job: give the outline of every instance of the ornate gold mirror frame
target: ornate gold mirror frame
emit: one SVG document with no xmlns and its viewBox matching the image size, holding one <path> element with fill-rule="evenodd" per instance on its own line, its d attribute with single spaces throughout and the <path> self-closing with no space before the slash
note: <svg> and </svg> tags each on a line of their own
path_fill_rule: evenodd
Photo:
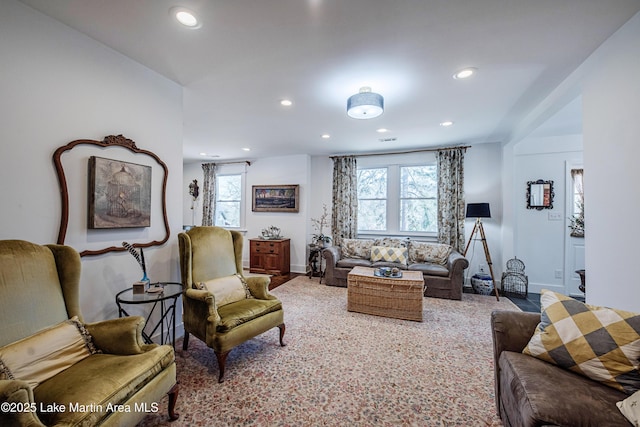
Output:
<svg viewBox="0 0 640 427">
<path fill-rule="evenodd" d="M 157 155 L 147 150 L 140 149 L 136 146 L 135 142 L 120 135 L 111 135 L 105 137 L 103 141 L 91 140 L 76 140 L 71 142 L 64 146 L 60 147 L 54 152 L 53 159 L 60 187 L 62 211 L 60 224 L 57 241 L 57 244 L 64 244 L 68 226 L 69 214 L 69 193 L 64 169 L 62 165 L 61 156 L 66 152 L 80 145 L 90 145 L 104 148 L 109 147 L 119 147 L 127 149 L 134 153 L 147 155 L 154 159 L 162 168 L 164 172 L 162 184 L 162 195 L 161 199 L 163 220 L 164 220 L 165 235 L 162 240 L 155 240 L 144 243 L 136 243 L 132 245 L 135 247 L 147 247 L 164 244 L 169 239 L 170 233 L 167 214 L 166 203 L 166 191 L 168 175 L 168 169 L 166 165 Z M 94 255 L 98 255 L 114 251 L 125 251 L 126 249 L 121 246 L 112 246 L 103 249 L 95 250 L 84 250 L 80 252 L 80 256 Z"/>
</svg>

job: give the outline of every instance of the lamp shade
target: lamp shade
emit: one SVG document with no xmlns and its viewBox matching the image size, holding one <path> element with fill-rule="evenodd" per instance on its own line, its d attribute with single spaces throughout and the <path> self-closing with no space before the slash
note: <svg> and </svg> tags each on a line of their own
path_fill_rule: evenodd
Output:
<svg viewBox="0 0 640 427">
<path fill-rule="evenodd" d="M 371 88 L 367 87 L 363 87 L 358 94 L 353 95 L 347 99 L 347 112 L 348 116 L 357 119 L 371 119 L 380 116 L 384 110 L 384 98 L 379 94 L 371 92 Z"/>
<path fill-rule="evenodd" d="M 467 203 L 466 218 L 491 218 L 490 207 L 489 203 Z"/>
</svg>

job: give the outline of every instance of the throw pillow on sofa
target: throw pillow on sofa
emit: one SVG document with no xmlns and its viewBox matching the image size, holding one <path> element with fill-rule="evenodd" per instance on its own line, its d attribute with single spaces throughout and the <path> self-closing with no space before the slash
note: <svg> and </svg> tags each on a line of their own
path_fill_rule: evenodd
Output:
<svg viewBox="0 0 640 427">
<path fill-rule="evenodd" d="M 386 237 L 382 238 L 374 239 L 373 246 L 378 246 L 398 248 L 408 248 L 409 244 L 409 238 L 401 238 Z"/>
<path fill-rule="evenodd" d="M 93 354 L 99 352 L 94 345 L 91 335 L 75 315 L 74 317 L 30 336 L 0 348 L 0 379 L 14 379 L 26 381 L 33 389 L 41 383 L 54 376 Z"/>
<path fill-rule="evenodd" d="M 616 404 L 621 413 L 631 422 L 633 426 L 640 426 L 640 391 L 639 391 L 628 397 L 622 401 L 617 402 Z"/>
<path fill-rule="evenodd" d="M 371 261 L 374 262 L 382 261 L 396 263 L 406 264 L 408 252 L 407 248 L 398 248 L 379 246 L 373 246 L 371 252 Z"/>
<path fill-rule="evenodd" d="M 624 392 L 631 394 L 640 389 L 640 374 L 638 370 L 640 359 L 640 314 L 608 308 L 589 305 L 564 295 L 542 289 L 541 298 L 541 320 L 523 353 L 530 355 L 587 377 Z"/>
<path fill-rule="evenodd" d="M 371 255 L 371 251 L 373 244 L 373 240 L 369 239 L 342 239 L 341 246 L 342 258 L 370 259 Z"/>
<path fill-rule="evenodd" d="M 409 248 L 409 263 L 430 263 L 442 265 L 446 265 L 452 250 L 451 246 L 446 244 L 412 241 Z"/>
</svg>

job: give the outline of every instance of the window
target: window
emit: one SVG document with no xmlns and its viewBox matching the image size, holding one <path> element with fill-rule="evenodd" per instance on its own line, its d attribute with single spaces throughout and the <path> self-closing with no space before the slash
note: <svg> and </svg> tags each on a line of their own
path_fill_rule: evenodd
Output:
<svg viewBox="0 0 640 427">
<path fill-rule="evenodd" d="M 363 168 L 358 170 L 358 233 L 371 234 L 381 233 L 394 234 L 431 235 L 437 233 L 437 174 L 435 162 L 434 164 L 410 165 L 397 164 L 380 167 Z"/>
<path fill-rule="evenodd" d="M 572 214 L 570 218 L 570 223 L 569 227 L 571 231 L 571 236 L 576 237 L 584 237 L 584 201 L 583 178 L 584 173 L 583 169 L 571 169 L 572 183 Z"/>
<path fill-rule="evenodd" d="M 233 175 L 217 175 L 216 180 L 216 194 L 215 217 L 215 225 L 225 227 L 234 227 L 239 228 L 241 224 L 242 192 L 242 174 L 235 174 Z"/>
<path fill-rule="evenodd" d="M 411 232 L 437 232 L 437 174 L 435 165 L 427 166 L 414 166 L 400 167 L 400 231 Z"/>
<path fill-rule="evenodd" d="M 359 230 L 374 231 L 382 231 L 386 230 L 387 193 L 387 168 L 378 168 L 374 169 L 364 169 L 358 170 L 358 226 Z"/>
</svg>

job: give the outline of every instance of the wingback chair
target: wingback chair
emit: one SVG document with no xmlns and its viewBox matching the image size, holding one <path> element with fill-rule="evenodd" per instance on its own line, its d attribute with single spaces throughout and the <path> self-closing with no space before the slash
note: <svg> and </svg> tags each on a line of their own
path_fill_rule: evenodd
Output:
<svg viewBox="0 0 640 427">
<path fill-rule="evenodd" d="M 0 413 L 0 426 L 133 426 L 144 417 L 165 394 L 169 393 L 169 419 L 177 419 L 174 409 L 177 396 L 176 369 L 173 347 L 167 345 L 143 344 L 141 333 L 145 319 L 137 316 L 84 324 L 80 308 L 79 289 L 81 262 L 78 253 L 71 247 L 60 245 L 39 245 L 20 240 L 5 240 L 0 242 L 0 400 L 3 409 Z"/>
<path fill-rule="evenodd" d="M 193 334 L 214 350 L 219 368 L 219 382 L 223 381 L 227 356 L 234 347 L 275 327 L 279 328 L 280 345 L 284 346 L 283 338 L 285 333 L 284 314 L 281 302 L 267 290 L 271 279 L 263 276 L 243 278 L 242 273 L 242 259 L 243 237 L 240 232 L 227 230 L 220 227 L 195 227 L 178 235 L 182 284 L 185 290 L 183 298 L 183 318 L 185 334 L 183 341 L 183 351 L 188 349 L 189 335 Z M 216 279 L 223 279 L 235 275 L 245 282 L 250 294 L 240 300 L 222 305 L 221 297 L 216 300 L 216 289 L 204 288 L 200 284 L 209 283 L 216 284 Z"/>
</svg>

